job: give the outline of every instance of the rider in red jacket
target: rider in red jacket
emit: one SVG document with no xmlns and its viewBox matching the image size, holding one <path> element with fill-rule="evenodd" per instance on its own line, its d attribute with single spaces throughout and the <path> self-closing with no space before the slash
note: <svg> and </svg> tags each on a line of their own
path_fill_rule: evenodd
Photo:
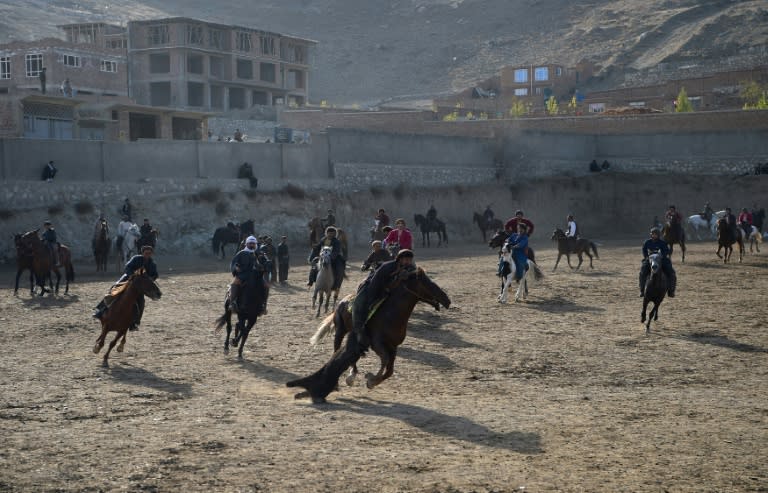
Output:
<svg viewBox="0 0 768 493">
<path fill-rule="evenodd" d="M 507 221 L 504 227 L 506 232 L 509 234 L 516 233 L 517 231 L 517 224 L 520 223 L 527 225 L 527 236 L 531 237 L 534 229 L 534 224 L 530 220 L 523 217 L 523 211 L 517 210 L 514 217 L 513 217 Z"/>
</svg>

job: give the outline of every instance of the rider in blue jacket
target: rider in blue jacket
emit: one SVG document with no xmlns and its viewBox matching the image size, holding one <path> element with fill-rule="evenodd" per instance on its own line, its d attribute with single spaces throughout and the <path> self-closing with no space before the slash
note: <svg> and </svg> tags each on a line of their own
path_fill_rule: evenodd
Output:
<svg viewBox="0 0 768 493">
<path fill-rule="evenodd" d="M 511 251 L 513 261 L 515 265 L 515 271 L 514 280 L 519 281 L 523 276 L 525 271 L 528 267 L 527 261 L 528 259 L 527 254 L 528 244 L 527 225 L 521 222 L 518 222 L 517 227 L 517 232 L 510 235 L 506 242 L 507 248 Z"/>
<path fill-rule="evenodd" d="M 640 292 L 641 297 L 644 296 L 644 290 L 646 281 L 650 273 L 650 263 L 647 259 L 651 253 L 659 253 L 662 258 L 662 268 L 668 279 L 668 296 L 671 298 L 675 297 L 676 281 L 676 273 L 672 265 L 670 257 L 670 250 L 668 244 L 660 238 L 661 232 L 659 228 L 655 227 L 650 230 L 650 238 L 644 242 L 642 249 L 643 259 L 639 278 Z"/>
</svg>

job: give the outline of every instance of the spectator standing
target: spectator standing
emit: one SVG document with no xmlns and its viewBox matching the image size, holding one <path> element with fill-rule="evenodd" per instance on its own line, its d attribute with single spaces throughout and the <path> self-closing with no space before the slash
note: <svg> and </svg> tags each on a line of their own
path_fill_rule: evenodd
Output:
<svg viewBox="0 0 768 493">
<path fill-rule="evenodd" d="M 121 212 L 122 216 L 127 217 L 127 221 L 132 221 L 132 205 L 130 202 L 129 198 L 126 197 L 123 204 L 121 208 Z"/>
<path fill-rule="evenodd" d="M 42 94 L 46 94 L 46 68 L 41 68 L 41 70 L 39 74 L 39 78 L 41 90 Z"/>
<path fill-rule="evenodd" d="M 54 178 L 58 171 L 58 170 L 54 165 L 54 161 L 50 160 L 44 168 L 42 174 L 42 180 L 49 182 L 53 181 Z"/>
<path fill-rule="evenodd" d="M 239 128 L 235 130 L 234 136 L 234 140 L 238 142 L 243 142 L 243 135 Z"/>
<path fill-rule="evenodd" d="M 289 267 L 289 249 L 287 243 L 287 236 L 282 236 L 280 242 L 277 247 L 278 273 L 279 284 L 285 284 L 287 280 L 288 273 Z"/>
</svg>

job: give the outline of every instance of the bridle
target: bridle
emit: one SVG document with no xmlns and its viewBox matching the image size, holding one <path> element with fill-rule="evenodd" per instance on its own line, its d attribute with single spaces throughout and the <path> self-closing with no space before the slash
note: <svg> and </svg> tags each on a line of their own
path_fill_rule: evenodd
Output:
<svg viewBox="0 0 768 493">
<path fill-rule="evenodd" d="M 400 281 L 400 286 L 407 292 L 416 297 L 418 301 L 422 301 L 431 305 L 439 304 L 440 303 L 438 299 L 434 297 L 430 298 L 425 297 L 416 292 L 407 285 L 406 280 Z M 421 268 L 417 268 L 408 278 L 415 276 L 419 276 L 424 274 L 424 272 Z"/>
</svg>

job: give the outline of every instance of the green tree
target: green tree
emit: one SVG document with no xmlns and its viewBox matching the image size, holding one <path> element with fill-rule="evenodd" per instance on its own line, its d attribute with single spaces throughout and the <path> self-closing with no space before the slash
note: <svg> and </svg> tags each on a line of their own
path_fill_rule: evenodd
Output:
<svg viewBox="0 0 768 493">
<path fill-rule="evenodd" d="M 676 112 L 693 112 L 693 108 L 691 103 L 688 98 L 687 93 L 684 87 L 682 87 L 677 97 L 676 102 Z"/>
<path fill-rule="evenodd" d="M 747 110 L 752 109 L 768 109 L 768 89 L 760 85 L 754 81 L 750 81 L 745 83 L 744 83 L 740 94 L 744 102 L 743 109 Z"/>
<path fill-rule="evenodd" d="M 517 118 L 529 114 L 530 110 L 530 106 L 520 99 L 516 97 L 512 99 L 511 104 L 509 111 L 509 115 L 513 118 Z"/>
<path fill-rule="evenodd" d="M 548 115 L 553 116 L 559 114 L 559 105 L 555 96 L 551 96 L 546 102 L 546 110 Z"/>
<path fill-rule="evenodd" d="M 576 115 L 578 106 L 577 100 L 575 95 L 573 95 L 567 107 L 568 109 L 569 114 L 574 115 Z"/>
</svg>

